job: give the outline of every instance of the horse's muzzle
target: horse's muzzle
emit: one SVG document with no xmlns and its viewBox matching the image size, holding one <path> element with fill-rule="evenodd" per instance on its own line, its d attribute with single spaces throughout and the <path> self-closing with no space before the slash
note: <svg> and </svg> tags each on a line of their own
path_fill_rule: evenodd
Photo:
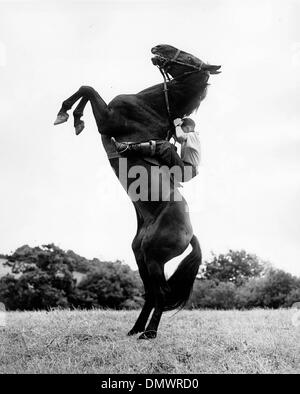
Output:
<svg viewBox="0 0 300 394">
<path fill-rule="evenodd" d="M 151 60 L 153 64 L 153 65 L 158 66 L 162 66 L 164 62 L 164 59 L 158 56 L 155 56 L 151 58 Z"/>
</svg>

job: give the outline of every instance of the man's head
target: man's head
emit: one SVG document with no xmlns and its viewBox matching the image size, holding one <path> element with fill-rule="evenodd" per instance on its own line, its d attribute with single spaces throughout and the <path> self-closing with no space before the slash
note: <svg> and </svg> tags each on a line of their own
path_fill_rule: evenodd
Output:
<svg viewBox="0 0 300 394">
<path fill-rule="evenodd" d="M 195 122 L 190 118 L 183 118 L 182 120 L 183 122 L 181 126 L 183 131 L 186 133 L 193 132 L 195 131 Z"/>
</svg>

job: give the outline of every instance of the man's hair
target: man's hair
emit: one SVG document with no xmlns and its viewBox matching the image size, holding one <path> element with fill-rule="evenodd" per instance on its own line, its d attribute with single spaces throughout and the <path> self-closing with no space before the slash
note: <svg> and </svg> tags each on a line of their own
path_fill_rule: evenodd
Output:
<svg viewBox="0 0 300 394">
<path fill-rule="evenodd" d="M 182 126 L 189 126 L 194 129 L 195 127 L 195 122 L 190 118 L 183 118 L 182 121 L 183 121 Z"/>
</svg>

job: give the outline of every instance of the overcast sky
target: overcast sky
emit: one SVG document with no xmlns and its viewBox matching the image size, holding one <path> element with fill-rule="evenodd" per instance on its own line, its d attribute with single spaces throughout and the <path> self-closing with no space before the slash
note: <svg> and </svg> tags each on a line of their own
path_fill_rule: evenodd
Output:
<svg viewBox="0 0 300 394">
<path fill-rule="evenodd" d="M 62 101 L 83 85 L 92 85 L 107 103 L 119 93 L 134 93 L 161 81 L 161 75 L 151 62 L 150 48 L 160 43 L 167 43 L 189 52 L 210 63 L 222 65 L 222 74 L 211 76 L 208 96 L 194 116 L 202 143 L 202 167 L 198 177 L 184 186 L 184 193 L 191 207 L 192 223 L 207 259 L 211 252 L 226 252 L 229 248 L 244 249 L 290 272 L 300 275 L 300 123 L 299 102 L 300 72 L 300 1 L 239 1 L 197 0 L 193 1 L 109 1 L 0 1 L 0 252 L 7 253 L 24 244 L 33 246 L 50 242 L 88 257 L 123 260 L 136 268 L 130 244 L 137 228 L 134 209 L 109 165 L 89 105 L 84 116 L 86 128 L 80 136 L 75 137 L 71 116 L 68 123 L 54 127 L 53 122 Z"/>
</svg>

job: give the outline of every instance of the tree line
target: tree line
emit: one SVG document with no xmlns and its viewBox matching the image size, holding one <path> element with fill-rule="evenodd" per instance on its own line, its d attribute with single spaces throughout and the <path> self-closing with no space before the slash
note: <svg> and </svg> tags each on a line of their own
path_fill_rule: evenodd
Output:
<svg viewBox="0 0 300 394">
<path fill-rule="evenodd" d="M 8 310 L 41 310 L 55 308 L 88 308 L 137 309 L 143 304 L 143 286 L 138 273 L 120 261 L 110 262 L 95 259 L 89 260 L 71 251 L 65 251 L 53 244 L 36 247 L 22 246 L 8 256 L 3 256 L 6 260 L 5 264 L 10 267 L 12 272 L 0 278 L 0 302 L 3 302 Z M 229 250 L 227 254 L 213 255 L 211 262 L 205 262 L 195 282 L 192 295 L 185 308 L 218 309 L 246 309 L 258 307 L 269 308 L 289 307 L 295 302 L 300 301 L 300 279 L 282 270 L 276 269 L 256 256 L 243 250 L 239 251 Z"/>
<path fill-rule="evenodd" d="M 233 309 L 270 308 L 291 307 L 295 302 L 300 301 L 300 278 L 293 275 L 282 270 L 272 267 L 272 265 L 259 259 L 256 255 L 247 253 L 244 250 L 238 251 L 229 250 L 227 254 L 213 255 L 212 261 L 205 264 L 204 271 L 200 280 L 196 281 L 188 306 L 192 308 Z"/>
</svg>

